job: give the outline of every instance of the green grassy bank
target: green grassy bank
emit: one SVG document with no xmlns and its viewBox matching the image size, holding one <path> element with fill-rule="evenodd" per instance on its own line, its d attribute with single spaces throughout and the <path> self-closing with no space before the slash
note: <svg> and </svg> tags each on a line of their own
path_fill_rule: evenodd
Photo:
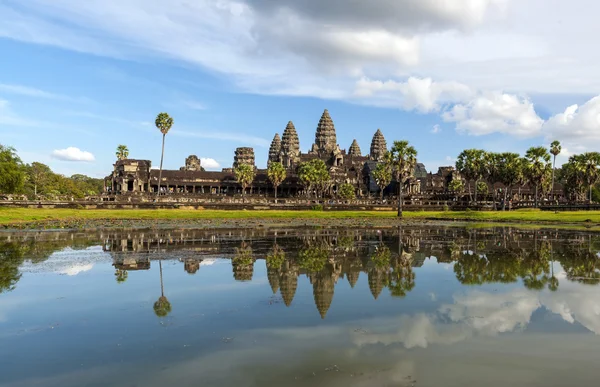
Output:
<svg viewBox="0 0 600 387">
<path fill-rule="evenodd" d="M 110 219 L 121 220 L 146 220 L 209 219 L 213 220 L 224 219 L 368 219 L 393 219 L 397 215 L 392 211 L 296 211 L 274 210 L 240 211 L 170 209 L 160 210 L 129 210 L 125 209 L 111 210 L 43 209 L 13 208 L 0 208 L 0 225 L 4 225 L 37 221 L 49 221 L 73 219 L 90 220 Z M 545 223 L 600 223 L 600 211 L 554 212 L 530 210 L 519 210 L 507 212 L 478 212 L 474 211 L 460 212 L 405 212 L 404 219 L 453 220 L 458 221 L 503 222 L 511 223 L 522 222 Z"/>
</svg>

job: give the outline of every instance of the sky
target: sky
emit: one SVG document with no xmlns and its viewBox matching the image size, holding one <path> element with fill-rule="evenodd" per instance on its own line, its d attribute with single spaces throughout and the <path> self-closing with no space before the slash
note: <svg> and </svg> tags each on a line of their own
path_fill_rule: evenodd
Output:
<svg viewBox="0 0 600 387">
<path fill-rule="evenodd" d="M 417 148 L 419 161 L 434 173 L 439 166 L 453 165 L 458 154 L 467 147 L 524 153 L 529 146 L 547 145 L 556 138 L 564 145 L 557 163 L 565 162 L 569 154 L 600 150 L 600 56 L 595 39 L 600 33 L 600 3 L 587 0 L 217 0 L 0 0 L 0 143 L 15 147 L 24 162 L 42 161 L 59 173 L 103 177 L 111 172 L 117 145 L 127 144 L 131 158 L 148 159 L 157 167 L 160 160 L 161 135 L 154 125 L 156 114 L 167 111 L 175 120 L 166 138 L 164 169 L 179 169 L 188 155 L 196 154 L 209 171 L 231 166 L 236 146 L 254 147 L 258 167 L 265 167 L 270 143 L 275 133 L 282 133 L 288 121 L 293 121 L 300 137 L 301 150 L 306 153 L 311 147 L 322 110 L 328 109 L 334 122 L 340 147 L 347 150 L 355 138 L 366 155 L 374 132 L 380 127 L 389 145 L 395 140 L 407 140 Z"/>
</svg>

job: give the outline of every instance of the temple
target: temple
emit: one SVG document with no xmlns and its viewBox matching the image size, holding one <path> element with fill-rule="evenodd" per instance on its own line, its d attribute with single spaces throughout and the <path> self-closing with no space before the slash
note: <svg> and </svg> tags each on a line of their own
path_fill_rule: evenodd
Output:
<svg viewBox="0 0 600 387">
<path fill-rule="evenodd" d="M 328 110 L 324 110 L 317 124 L 313 143 L 308 152 L 301 152 L 299 136 L 292 121 L 288 122 L 281 136 L 276 132 L 268 150 L 267 166 L 275 162 L 281 163 L 287 171 L 286 178 L 278 188 L 278 197 L 293 198 L 307 194 L 297 175 L 298 165 L 316 159 L 322 160 L 327 166 L 331 180 L 323 195 L 330 198 L 336 198 L 338 187 L 342 184 L 354 185 L 356 198 L 376 197 L 380 190 L 372 175 L 378 164 L 382 163 L 388 150 L 388 144 L 381 129 L 377 129 L 373 135 L 368 154 L 364 156 L 356 139 L 352 141 L 347 151 L 338 144 L 334 122 Z M 190 202 L 194 196 L 209 195 L 234 196 L 242 194 L 242 188 L 236 179 L 234 171 L 241 164 L 251 165 L 255 171 L 254 181 L 246 189 L 245 195 L 273 196 L 274 188 L 267 176 L 267 169 L 256 168 L 254 148 L 249 147 L 237 147 L 234 152 L 232 167 L 216 171 L 205 171 L 197 155 L 190 155 L 179 170 L 163 170 L 160 183 L 158 169 L 152 168 L 150 160 L 125 159 L 116 161 L 112 174 L 105 178 L 105 195 L 127 195 L 128 199 L 150 197 L 149 192 L 174 197 L 186 196 Z M 412 178 L 407 181 L 404 191 L 407 195 L 424 199 L 451 200 L 454 196 L 449 189 L 452 180 L 464 180 L 453 166 L 441 167 L 436 173 L 428 172 L 422 163 L 417 163 Z M 533 198 L 533 191 L 526 185 L 518 187 L 518 197 L 525 200 Z M 383 192 L 384 196 L 394 196 L 398 190 L 397 182 L 393 181 Z M 562 195 L 562 185 L 557 183 L 548 199 L 556 199 Z M 487 182 L 489 193 L 505 188 L 499 183 Z M 470 190 L 474 192 L 474 182 L 465 182 L 465 192 L 471 184 Z"/>
<path fill-rule="evenodd" d="M 347 183 L 354 185 L 358 198 L 377 193 L 379 189 L 372 178 L 371 173 L 378 163 L 382 162 L 387 149 L 387 143 L 380 128 L 374 133 L 370 148 L 371 154 L 363 155 L 356 139 L 352 141 L 347 151 L 341 148 L 337 141 L 336 128 L 328 110 L 325 109 L 317 125 L 314 142 L 307 153 L 301 152 L 299 138 L 293 122 L 288 122 L 281 136 L 276 132 L 269 148 L 267 166 L 274 162 L 280 163 L 287 169 L 287 177 L 278 189 L 280 197 L 295 197 L 304 194 L 304 189 L 298 180 L 296 172 L 299 164 L 315 159 L 321 159 L 328 167 L 332 182 L 326 194 L 334 197 L 339 185 Z M 113 173 L 105 178 L 106 193 L 114 194 L 134 194 L 155 193 L 159 190 L 161 194 L 205 194 L 232 195 L 241 194 L 242 188 L 235 179 L 234 169 L 241 164 L 251 165 L 256 171 L 255 179 L 245 194 L 271 195 L 274 190 L 267 177 L 267 170 L 256 168 L 254 148 L 240 147 L 235 149 L 232 168 L 224 168 L 220 171 L 207 171 L 202 167 L 200 159 L 195 155 L 191 155 L 185 159 L 185 165 L 178 170 L 163 170 L 159 184 L 159 170 L 152 168 L 150 160 L 126 159 L 115 162 Z M 420 191 L 421 183 L 417 175 L 408 188 L 414 192 Z M 419 164 L 415 170 L 426 171 L 424 165 Z M 424 172 L 419 177 L 427 176 Z M 390 191 L 394 188 L 392 183 Z"/>
</svg>

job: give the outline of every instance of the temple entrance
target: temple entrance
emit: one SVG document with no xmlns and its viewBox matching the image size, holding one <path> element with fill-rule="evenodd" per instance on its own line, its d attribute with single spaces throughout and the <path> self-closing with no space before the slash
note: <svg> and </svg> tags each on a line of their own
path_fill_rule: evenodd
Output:
<svg viewBox="0 0 600 387">
<path fill-rule="evenodd" d="M 132 181 L 128 181 L 127 184 L 127 191 L 131 192 L 132 191 L 134 190 L 134 182 Z"/>
</svg>

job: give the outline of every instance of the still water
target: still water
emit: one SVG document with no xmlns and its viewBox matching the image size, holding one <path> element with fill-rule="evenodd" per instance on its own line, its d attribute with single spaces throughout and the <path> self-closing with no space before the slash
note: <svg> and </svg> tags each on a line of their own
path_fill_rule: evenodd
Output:
<svg viewBox="0 0 600 387">
<path fill-rule="evenodd" d="M 0 235 L 0 386 L 327 386 L 567 386 L 597 386 L 600 375 L 600 235 L 586 232 L 500 228 L 406 228 L 377 230 L 298 229 L 114 231 L 89 233 L 39 232 Z"/>
</svg>

